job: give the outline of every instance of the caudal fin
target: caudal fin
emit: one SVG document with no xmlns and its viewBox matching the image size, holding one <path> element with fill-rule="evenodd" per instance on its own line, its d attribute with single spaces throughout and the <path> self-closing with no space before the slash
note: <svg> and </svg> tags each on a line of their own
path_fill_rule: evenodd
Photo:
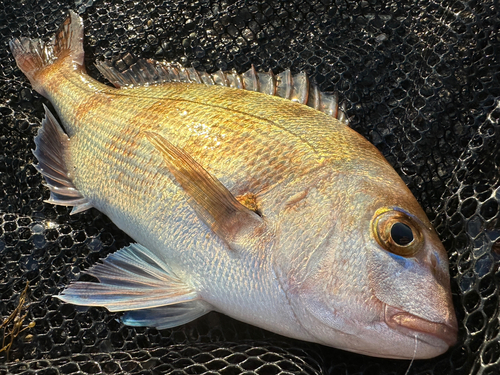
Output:
<svg viewBox="0 0 500 375">
<path fill-rule="evenodd" d="M 84 69 L 83 30 L 83 21 L 76 13 L 70 10 L 69 16 L 61 26 L 55 35 L 48 42 L 44 42 L 38 39 L 32 39 L 23 37 L 12 39 L 9 44 L 17 64 L 20 69 L 27 77 L 36 91 L 44 96 L 44 90 L 38 79 L 41 72 L 47 67 L 55 63 L 64 59 L 65 63 L 72 64 L 74 69 Z"/>
</svg>

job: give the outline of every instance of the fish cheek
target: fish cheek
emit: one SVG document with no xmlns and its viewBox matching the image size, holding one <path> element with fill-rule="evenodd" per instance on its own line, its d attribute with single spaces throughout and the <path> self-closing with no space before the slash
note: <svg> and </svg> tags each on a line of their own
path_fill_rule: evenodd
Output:
<svg viewBox="0 0 500 375">
<path fill-rule="evenodd" d="M 324 279 L 317 274 L 313 277 L 308 278 L 305 282 L 301 282 L 288 290 L 288 298 L 292 306 L 295 315 L 297 319 L 304 328 L 315 337 L 322 341 L 327 342 L 324 336 L 327 331 L 330 334 L 342 333 L 349 334 L 356 334 L 356 331 L 346 323 L 345 319 L 348 315 L 340 311 L 332 304 L 330 291 L 324 288 Z M 294 280 L 289 280 L 289 282 L 294 282 Z M 341 298 L 340 294 L 337 298 Z"/>
<path fill-rule="evenodd" d="M 441 309 L 446 293 L 446 288 L 436 281 L 431 269 L 424 263 L 419 261 L 415 258 L 406 258 L 393 254 L 374 246 L 368 258 L 368 276 L 369 284 L 375 298 L 388 305 L 402 310 L 427 320 L 439 322 L 443 320 L 443 315 Z"/>
<path fill-rule="evenodd" d="M 334 238 L 331 244 L 339 251 L 323 250 L 319 259 L 312 259 L 307 266 L 307 272 L 303 275 L 295 277 L 300 281 L 295 286 L 294 295 L 300 302 L 300 306 L 296 309 L 302 323 L 310 332 L 314 331 L 317 337 L 323 337 L 334 334 L 362 336 L 366 327 L 381 320 L 383 309 L 379 301 L 371 301 L 366 276 L 363 265 L 365 261 L 361 251 L 352 248 L 360 249 L 361 241 L 348 245 L 348 249 L 342 251 L 341 245 Z M 357 251 L 360 257 L 353 257 L 353 251 Z"/>
</svg>

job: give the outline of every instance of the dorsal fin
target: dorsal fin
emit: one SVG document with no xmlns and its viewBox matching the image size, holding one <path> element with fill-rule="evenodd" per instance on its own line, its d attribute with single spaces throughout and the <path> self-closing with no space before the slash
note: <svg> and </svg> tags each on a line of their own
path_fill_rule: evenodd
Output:
<svg viewBox="0 0 500 375">
<path fill-rule="evenodd" d="M 259 92 L 284 98 L 306 105 L 334 117 L 343 123 L 349 126 L 349 120 L 342 105 L 339 109 L 338 94 L 327 94 L 320 92 L 316 86 L 310 82 L 304 71 L 293 76 L 288 69 L 279 74 L 275 75 L 270 71 L 266 73 L 257 73 L 253 66 L 246 72 L 239 74 L 235 70 L 224 72 L 220 70 L 214 73 L 199 72 L 193 68 L 186 68 L 174 63 L 159 62 L 154 60 L 136 59 L 128 53 L 124 58 L 116 61 L 100 61 L 95 64 L 104 77 L 117 87 L 142 86 L 172 82 L 195 83 L 209 85 L 217 85 Z"/>
</svg>

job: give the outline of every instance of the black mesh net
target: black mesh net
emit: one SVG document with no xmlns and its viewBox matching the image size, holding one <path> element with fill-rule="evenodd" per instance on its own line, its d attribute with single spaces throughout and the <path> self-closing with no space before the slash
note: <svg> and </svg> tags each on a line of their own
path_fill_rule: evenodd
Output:
<svg viewBox="0 0 500 375">
<path fill-rule="evenodd" d="M 93 65 L 96 60 L 130 52 L 137 56 L 168 60 L 211 72 L 220 69 L 244 72 L 253 64 L 257 70 L 278 73 L 290 67 L 293 74 L 304 70 L 322 91 L 338 91 L 352 120 L 352 127 L 376 145 L 405 180 L 437 228 L 451 259 L 452 288 L 460 326 L 458 345 L 439 358 L 414 362 L 408 374 L 498 374 L 500 370 L 499 280 L 500 248 L 500 61 L 499 4 L 495 1 L 342 1 L 302 0 L 290 2 L 231 1 L 87 0 L 24 1 L 5 0 L 0 5 L 0 315 L 4 339 L 0 356 L 0 373 L 32 374 L 113 373 L 237 374 L 248 373 L 404 374 L 410 362 L 372 358 L 285 338 L 214 313 L 175 329 L 130 328 L 119 323 L 118 315 L 101 308 L 79 308 L 51 298 L 95 262 L 129 243 L 130 239 L 96 209 L 69 217 L 70 209 L 42 203 L 50 195 L 39 173 L 33 168 L 33 138 L 43 118 L 42 103 L 49 104 L 35 92 L 16 66 L 6 43 L 14 36 L 49 37 L 64 20 L 69 9 L 75 10 L 84 17 L 86 64 L 90 75 L 105 82 Z"/>
</svg>

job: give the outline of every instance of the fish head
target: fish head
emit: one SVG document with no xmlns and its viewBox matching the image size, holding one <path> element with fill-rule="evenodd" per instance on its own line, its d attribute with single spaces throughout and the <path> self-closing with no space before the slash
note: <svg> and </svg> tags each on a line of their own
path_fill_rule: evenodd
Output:
<svg viewBox="0 0 500 375">
<path fill-rule="evenodd" d="M 296 263 L 287 273 L 285 289 L 299 324 L 318 342 L 331 346 L 371 356 L 404 359 L 421 359 L 434 357 L 447 351 L 457 341 L 457 322 L 451 296 L 447 254 L 437 234 L 420 206 L 404 183 L 398 178 L 395 183 L 377 182 L 354 179 L 347 188 L 350 192 L 349 201 L 338 196 L 328 208 L 331 212 L 328 220 L 315 221 L 314 225 L 329 227 L 328 234 L 324 234 L 318 242 L 310 241 L 308 245 L 312 250 L 300 257 L 297 252 L 289 264 Z M 349 185 L 346 178 L 342 183 Z"/>
<path fill-rule="evenodd" d="M 449 270 L 447 254 L 435 231 L 420 207 L 407 210 L 397 206 L 385 206 L 376 210 L 370 222 L 371 240 L 371 250 L 367 259 L 368 283 L 375 299 L 382 303 L 384 322 L 398 349 L 408 358 L 416 351 L 420 358 L 434 357 L 446 351 L 457 342 L 457 322 L 451 295 Z"/>
</svg>

